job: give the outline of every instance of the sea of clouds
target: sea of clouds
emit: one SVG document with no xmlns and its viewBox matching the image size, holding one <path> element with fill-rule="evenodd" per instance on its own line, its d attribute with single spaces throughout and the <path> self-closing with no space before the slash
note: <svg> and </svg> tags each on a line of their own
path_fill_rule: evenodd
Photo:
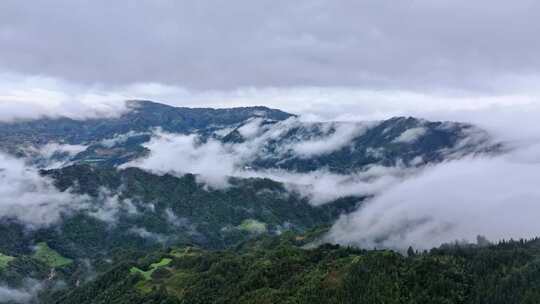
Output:
<svg viewBox="0 0 540 304">
<path fill-rule="evenodd" d="M 508 152 L 498 156 L 478 156 L 455 159 L 418 170 L 399 167 L 373 167 L 361 172 L 343 175 L 321 170 L 305 173 L 276 170 L 252 171 L 244 167 L 245 161 L 254 157 L 265 136 L 280 136 L 285 128 L 264 132 L 265 125 L 254 119 L 239 130 L 244 137 L 252 139 L 244 144 L 229 146 L 215 140 L 202 141 L 195 135 L 179 135 L 156 131 L 146 146 L 151 152 L 149 157 L 130 164 L 155 172 L 197 173 L 203 182 L 215 187 L 227 187 L 227 176 L 254 177 L 267 177 L 286 183 L 293 191 L 302 191 L 316 206 L 344 195 L 375 195 L 363 207 L 339 220 L 327 236 L 328 240 L 353 245 L 403 248 L 410 245 L 425 248 L 457 240 L 473 240 L 479 233 L 493 240 L 536 236 L 540 234 L 534 215 L 538 214 L 540 197 L 535 184 L 540 179 L 538 167 L 540 135 L 540 104 L 534 96 L 448 96 L 423 95 L 409 92 L 370 92 L 351 89 L 321 88 L 271 89 L 198 93 L 161 85 L 141 85 L 120 89 L 112 93 L 96 90 L 85 92 L 54 80 L 26 79 L 36 90 L 27 90 L 28 86 L 10 86 L 0 98 L 1 119 L 8 122 L 20 118 L 29 119 L 44 116 L 68 116 L 78 119 L 120 115 L 129 110 L 119 101 L 137 96 L 148 97 L 177 97 L 174 105 L 236 106 L 256 103 L 279 107 L 302 115 L 295 123 L 336 120 L 345 120 L 352 123 L 338 126 L 326 137 L 307 139 L 286 148 L 301 158 L 328 153 L 341 147 L 369 127 L 357 121 L 385 118 L 395 115 L 410 115 L 427 119 L 469 122 L 485 129 L 508 148 Z M 67 193 L 59 193 L 36 172 L 3 155 L 2 164 L 3 192 L 0 210 L 3 217 L 15 217 L 33 224 L 54 221 L 73 198 Z M 419 128 L 410 130 L 394 140 L 411 142 L 425 131 Z M 25 210 L 33 210 L 31 219 Z M 73 104 L 90 106 L 91 110 Z"/>
</svg>

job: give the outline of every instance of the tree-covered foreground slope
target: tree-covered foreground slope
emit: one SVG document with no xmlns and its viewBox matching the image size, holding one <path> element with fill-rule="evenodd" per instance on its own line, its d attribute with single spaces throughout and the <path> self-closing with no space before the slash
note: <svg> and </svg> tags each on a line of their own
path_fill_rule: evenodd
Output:
<svg viewBox="0 0 540 304">
<path fill-rule="evenodd" d="M 325 245 L 310 249 L 301 248 L 310 238 L 286 234 L 278 238 L 263 238 L 226 251 L 208 251 L 193 247 L 174 247 L 135 259 L 126 259 L 113 266 L 111 270 L 74 290 L 65 290 L 48 296 L 47 303 L 303 303 L 485 303 L 493 304 L 536 303 L 540 302 L 540 244 L 538 240 L 505 242 L 495 245 L 450 245 L 420 253 L 409 250 L 409 256 L 387 250 L 362 250 L 331 245 Z"/>
<path fill-rule="evenodd" d="M 72 288 L 93 277 L 109 267 L 108 261 L 128 253 L 143 253 L 173 245 L 189 244 L 208 249 L 223 249 L 260 235 L 278 235 L 286 231 L 301 232 L 321 226 L 329 225 L 341 214 L 355 209 L 362 198 L 356 197 L 345 197 L 321 206 L 312 206 L 308 199 L 295 192 L 288 191 L 283 184 L 268 179 L 254 178 L 244 179 L 236 178 L 230 179 L 230 186 L 223 189 L 213 189 L 197 181 L 196 176 L 189 174 L 180 177 L 167 174 L 157 175 L 135 168 L 122 169 L 76 165 L 42 172 L 43 177 L 51 180 L 60 193 L 70 193 L 71 198 L 56 221 L 41 225 L 25 223 L 15 218 L 0 218 L 0 287 L 6 286 L 12 289 L 28 291 L 29 286 L 34 286 L 38 289 Z M 47 218 L 56 210 L 52 206 L 50 211 L 44 212 Z"/>
</svg>

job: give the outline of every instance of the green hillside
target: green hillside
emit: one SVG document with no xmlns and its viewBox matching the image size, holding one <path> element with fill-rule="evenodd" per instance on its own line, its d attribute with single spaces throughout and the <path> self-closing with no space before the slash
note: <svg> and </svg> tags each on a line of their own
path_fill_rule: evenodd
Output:
<svg viewBox="0 0 540 304">
<path fill-rule="evenodd" d="M 94 281 L 74 290 L 57 294 L 58 298 L 50 303 L 289 303 L 502 303 L 537 303 L 540 299 L 540 246 L 538 240 L 506 242 L 485 247 L 474 245 L 449 245 L 426 252 L 415 252 L 411 250 L 409 256 L 386 250 L 362 250 L 334 245 L 325 245 L 312 249 L 301 249 L 302 243 L 292 234 L 276 239 L 263 238 L 249 243 L 237 250 L 207 251 L 194 248 L 171 249 L 155 253 L 144 258 L 120 264 Z"/>
</svg>

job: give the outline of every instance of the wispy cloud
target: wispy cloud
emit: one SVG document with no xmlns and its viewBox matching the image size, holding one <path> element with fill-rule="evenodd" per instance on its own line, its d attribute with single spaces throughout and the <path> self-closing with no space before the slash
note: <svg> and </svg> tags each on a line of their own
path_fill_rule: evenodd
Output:
<svg viewBox="0 0 540 304">
<path fill-rule="evenodd" d="M 0 217 L 16 219 L 30 226 L 36 226 L 49 225 L 59 220 L 62 214 L 77 209 L 78 202 L 83 198 L 68 192 L 61 192 L 53 185 L 52 181 L 39 175 L 38 170 L 27 166 L 23 161 L 0 153 Z"/>
<path fill-rule="evenodd" d="M 475 119 L 493 127 L 493 132 L 506 140 L 511 151 L 499 156 L 480 156 L 458 159 L 431 166 L 420 173 L 407 179 L 393 187 L 386 189 L 356 212 L 342 217 L 334 226 L 327 236 L 327 240 L 347 244 L 352 244 L 367 247 L 386 247 L 403 249 L 411 245 L 418 248 L 431 248 L 445 242 L 462 241 L 473 241 L 477 235 L 482 235 L 493 241 L 504 239 L 536 237 L 540 232 L 540 226 L 536 215 L 540 213 L 540 192 L 536 182 L 540 179 L 540 142 L 537 131 L 540 126 L 532 117 L 540 113 L 531 108 L 524 111 L 515 109 L 511 112 L 514 116 L 507 116 L 508 113 L 495 111 L 479 112 L 474 114 Z"/>
</svg>

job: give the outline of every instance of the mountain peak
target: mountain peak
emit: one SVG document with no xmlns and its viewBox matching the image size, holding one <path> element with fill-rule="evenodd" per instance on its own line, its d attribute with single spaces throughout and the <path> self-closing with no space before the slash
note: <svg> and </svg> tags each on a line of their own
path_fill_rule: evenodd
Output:
<svg viewBox="0 0 540 304">
<path fill-rule="evenodd" d="M 126 106 L 130 109 L 138 110 L 165 109 L 190 110 L 193 111 L 214 111 L 226 113 L 227 112 L 240 112 L 247 113 L 251 112 L 255 116 L 279 116 L 285 118 L 296 116 L 295 114 L 288 113 L 279 109 L 272 108 L 265 106 L 255 106 L 237 107 L 223 108 L 201 107 L 186 107 L 170 105 L 149 100 L 142 100 L 134 99 L 132 100 L 126 100 Z"/>
</svg>

